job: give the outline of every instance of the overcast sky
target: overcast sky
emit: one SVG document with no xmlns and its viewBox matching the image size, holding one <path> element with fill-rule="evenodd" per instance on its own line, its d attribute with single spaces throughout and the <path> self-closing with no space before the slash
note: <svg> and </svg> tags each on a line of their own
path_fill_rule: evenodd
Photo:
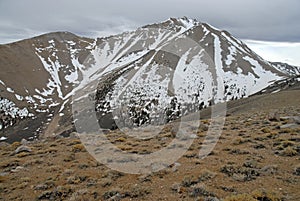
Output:
<svg viewBox="0 0 300 201">
<path fill-rule="evenodd" d="M 163 21 L 171 17 L 179 17 L 186 16 L 228 31 L 236 37 L 242 39 L 279 42 L 300 42 L 300 11 L 300 0 L 250 0 L 246 1 L 242 0 L 183 0 L 108 0 L 104 1 L 100 0 L 0 0 L 0 44 L 6 43 L 53 31 L 69 31 L 79 35 L 94 37 L 119 33 L 123 31 L 132 30 L 140 26 L 151 23 Z"/>
</svg>

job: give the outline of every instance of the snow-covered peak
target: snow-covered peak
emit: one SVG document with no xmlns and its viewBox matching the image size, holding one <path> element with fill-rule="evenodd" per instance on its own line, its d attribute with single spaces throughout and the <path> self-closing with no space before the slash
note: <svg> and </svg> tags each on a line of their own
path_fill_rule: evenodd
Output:
<svg viewBox="0 0 300 201">
<path fill-rule="evenodd" d="M 181 17 L 183 18 L 169 18 L 169 20 L 167 21 L 169 21 L 173 24 L 178 26 L 182 26 L 186 28 L 187 29 L 189 29 L 200 24 L 197 20 L 185 17 Z"/>
<path fill-rule="evenodd" d="M 186 31 L 192 28 L 201 24 L 201 23 L 194 19 L 189 18 L 185 17 L 180 17 L 182 18 L 169 18 L 168 20 L 160 22 L 161 23 L 156 23 L 144 26 L 144 27 L 141 28 L 157 28 L 166 29 L 174 31 L 182 31 L 183 28 Z"/>
</svg>

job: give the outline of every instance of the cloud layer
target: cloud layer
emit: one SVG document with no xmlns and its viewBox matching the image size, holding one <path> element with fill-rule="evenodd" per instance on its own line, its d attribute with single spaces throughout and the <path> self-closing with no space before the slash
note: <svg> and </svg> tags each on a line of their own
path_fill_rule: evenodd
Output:
<svg viewBox="0 0 300 201">
<path fill-rule="evenodd" d="M 254 51 L 259 55 L 260 55 L 265 59 L 269 61 L 278 62 L 284 62 L 292 65 L 299 66 L 300 66 L 300 59 L 299 55 L 300 51 L 300 43 L 277 42 L 266 42 L 249 40 L 245 40 L 246 44 Z"/>
<path fill-rule="evenodd" d="M 81 0 L 66 0 L 62 1 L 58 0 L 10 0 L 8 1 L 0 0 L 0 43 L 4 43 L 13 41 L 52 31 L 69 31 L 79 35 L 89 36 L 92 37 L 118 33 L 127 30 L 131 30 L 146 24 L 162 21 L 172 17 L 176 17 L 187 16 L 212 25 L 221 29 L 229 30 L 237 38 L 259 40 L 300 42 L 300 12 L 297 11 L 300 6 L 300 1 L 296 0 L 275 0 L 269 1 L 253 0 L 249 1 L 231 0 L 224 1 L 214 0 L 207 1 L 199 0 L 166 0 L 162 1 L 156 0 L 147 1 L 133 0 L 122 1 L 116 0 L 105 1 L 91 0 L 79 1 Z"/>
</svg>

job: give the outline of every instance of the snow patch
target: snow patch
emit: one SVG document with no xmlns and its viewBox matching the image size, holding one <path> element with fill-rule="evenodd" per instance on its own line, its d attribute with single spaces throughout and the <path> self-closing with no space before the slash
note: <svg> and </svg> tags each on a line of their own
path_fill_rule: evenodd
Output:
<svg viewBox="0 0 300 201">
<path fill-rule="evenodd" d="M 234 46 L 230 46 L 229 49 L 229 54 L 227 56 L 225 63 L 227 66 L 230 66 L 235 59 L 236 53 L 237 55 L 236 48 Z"/>
<path fill-rule="evenodd" d="M 0 85 L 1 83 L 4 87 L 5 85 L 5 83 L 1 80 L 0 81 Z"/>
<path fill-rule="evenodd" d="M 187 30 L 193 27 L 194 27 L 195 23 L 195 21 L 191 19 L 185 18 L 180 18 L 179 20 L 184 26 Z"/>
<path fill-rule="evenodd" d="M 25 99 L 26 100 L 28 101 L 26 102 L 32 104 L 36 102 L 35 101 L 31 96 L 26 96 Z"/>
<path fill-rule="evenodd" d="M 23 101 L 24 99 L 24 97 L 17 94 L 15 94 L 16 99 L 20 101 Z"/>
<path fill-rule="evenodd" d="M 22 118 L 26 117 L 30 117 L 35 116 L 27 110 L 27 108 L 20 109 L 20 108 L 16 106 L 16 104 L 9 100 L 4 98 L 0 98 L 0 111 L 3 111 L 6 115 L 10 115 L 12 118 L 16 118 L 18 117 Z"/>
<path fill-rule="evenodd" d="M 4 141 L 8 139 L 7 138 L 3 136 L 0 138 L 0 141 Z M 0 131 L 2 128 L 3 127 L 0 127 Z"/>
<path fill-rule="evenodd" d="M 78 77 L 78 73 L 79 72 L 75 71 L 73 72 L 72 72 L 64 77 L 66 78 L 65 79 L 70 83 L 80 83 L 77 81 Z"/>
<path fill-rule="evenodd" d="M 7 91 L 11 93 L 14 93 L 14 90 L 11 88 L 7 87 Z"/>
<path fill-rule="evenodd" d="M 43 65 L 46 71 L 48 71 L 53 81 L 54 87 L 56 88 L 59 98 L 63 99 L 63 94 L 61 88 L 62 85 L 61 82 L 59 75 L 59 70 L 61 67 L 61 66 L 57 60 L 55 62 L 51 61 L 48 57 L 48 61 L 47 61 L 41 56 L 36 52 L 36 54 L 39 58 Z"/>
<path fill-rule="evenodd" d="M 280 77 L 270 71 L 267 71 L 258 63 L 259 62 L 248 56 L 244 56 L 243 58 L 250 63 L 253 67 L 254 73 L 260 77 L 255 79 L 256 81 L 254 85 L 252 86 L 251 87 L 251 92 L 252 94 L 260 91 L 271 84 L 276 80 L 278 80 L 282 77 Z"/>
<path fill-rule="evenodd" d="M 224 80 L 223 82 L 224 73 L 222 63 L 222 56 L 221 52 L 222 52 L 220 39 L 219 38 L 217 35 L 213 34 L 215 38 L 214 43 L 214 47 L 215 47 L 214 51 L 215 53 L 214 57 L 214 61 L 216 69 L 217 85 L 215 90 L 217 90 L 213 92 L 216 93 L 216 97 L 213 99 L 216 100 L 218 102 L 222 102 L 224 97 L 224 84 L 223 86 Z"/>
</svg>

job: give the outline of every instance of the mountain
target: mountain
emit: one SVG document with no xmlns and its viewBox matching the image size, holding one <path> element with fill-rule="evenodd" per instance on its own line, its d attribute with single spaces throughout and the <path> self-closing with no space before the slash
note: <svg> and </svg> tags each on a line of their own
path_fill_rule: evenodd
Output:
<svg viewBox="0 0 300 201">
<path fill-rule="evenodd" d="M 288 65 L 290 64 L 279 62 L 270 62 L 272 65 L 280 71 L 291 76 L 295 76 L 300 75 L 300 67 L 298 66 Z"/>
<path fill-rule="evenodd" d="M 269 93 L 276 93 L 280 91 L 289 89 L 290 90 L 295 90 L 300 89 L 300 67 L 287 64 L 288 63 L 276 62 L 270 62 L 275 68 L 284 73 L 290 76 L 287 77 L 287 78 L 276 81 L 262 90 L 257 93 L 251 95 L 259 95 Z"/>
<path fill-rule="evenodd" d="M 36 137 L 43 133 L 47 135 L 58 134 L 67 134 L 74 130 L 72 123 L 73 113 L 80 113 L 89 109 L 83 104 L 88 98 L 94 100 L 95 108 L 100 125 L 104 128 L 116 128 L 116 124 L 127 127 L 166 123 L 182 116 L 219 102 L 246 97 L 259 92 L 273 83 L 291 77 L 291 71 L 284 66 L 279 67 L 263 59 L 247 47 L 244 43 L 230 35 L 228 32 L 219 30 L 207 24 L 190 19 L 185 18 L 171 18 L 164 22 L 148 25 L 131 32 L 126 32 L 118 35 L 94 39 L 80 37 L 68 32 L 56 32 L 43 35 L 17 42 L 0 46 L 0 89 L 1 93 L 0 104 L 0 134 L 10 138 L 18 139 L 22 137 Z M 74 112 L 74 105 L 78 106 Z"/>
</svg>

